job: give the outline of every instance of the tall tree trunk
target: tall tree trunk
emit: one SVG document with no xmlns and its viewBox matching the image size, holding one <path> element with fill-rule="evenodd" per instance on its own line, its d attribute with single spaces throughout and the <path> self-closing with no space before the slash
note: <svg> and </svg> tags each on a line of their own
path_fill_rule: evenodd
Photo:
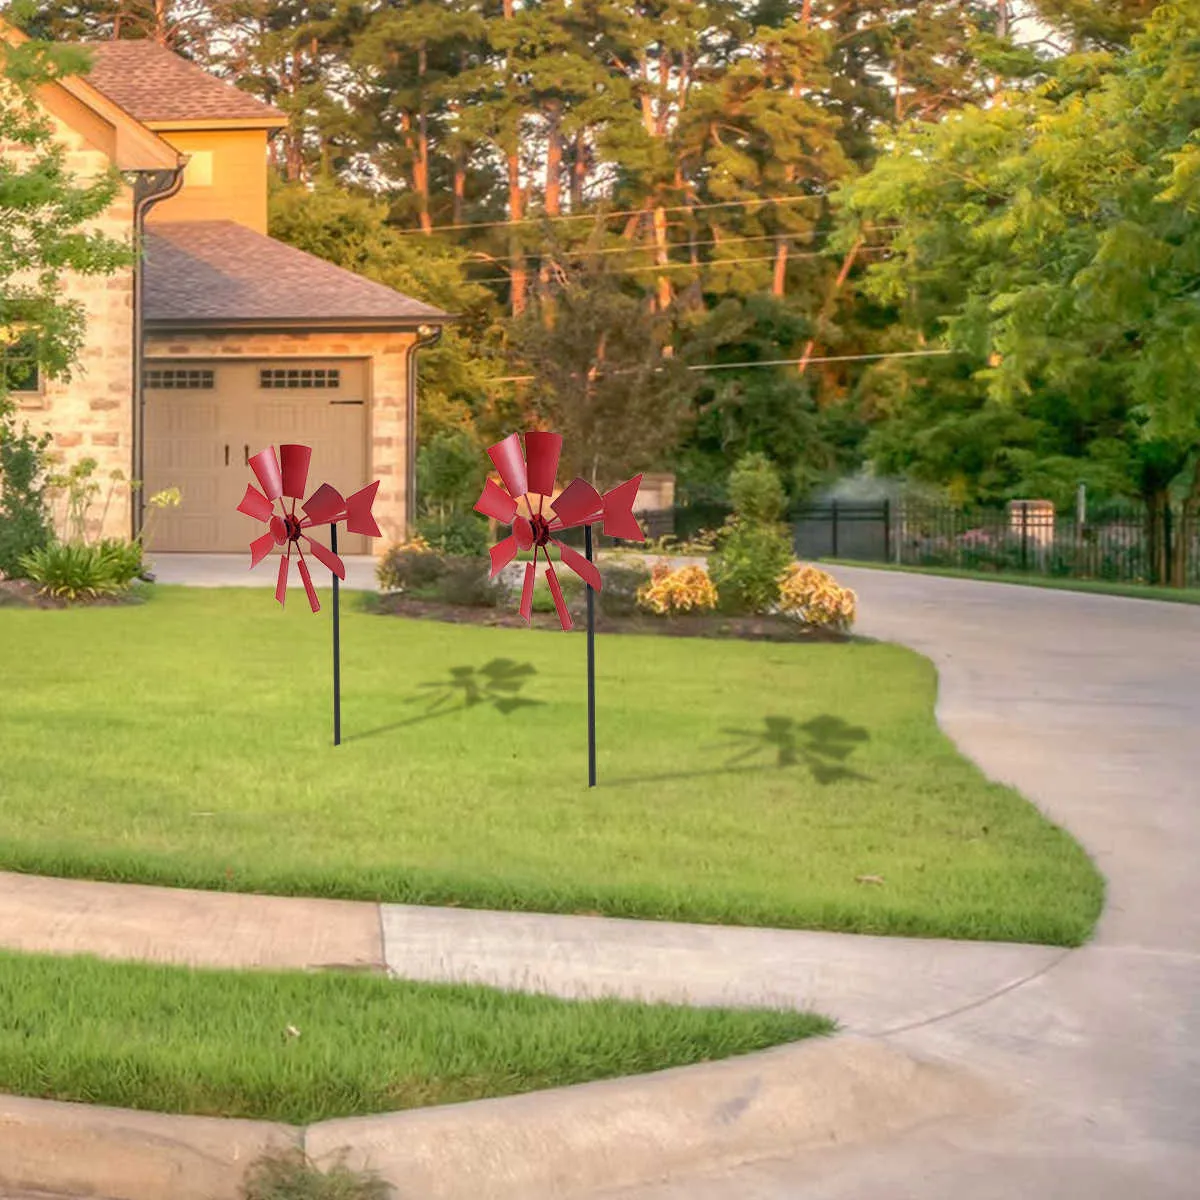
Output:
<svg viewBox="0 0 1200 1200">
<path fill-rule="evenodd" d="M 665 270 L 657 278 L 656 298 L 658 310 L 664 312 L 670 307 L 673 297 L 672 282 L 666 270 L 669 264 L 669 250 L 666 212 L 661 205 L 655 205 L 652 214 L 656 264 Z"/>
<path fill-rule="evenodd" d="M 547 104 L 548 131 L 547 138 L 544 196 L 544 205 L 547 216 L 554 217 L 561 215 L 561 193 L 563 150 L 563 142 L 561 128 L 561 104 L 557 101 L 552 101 Z"/>
<path fill-rule="evenodd" d="M 845 257 L 835 281 L 828 294 L 819 319 L 823 320 L 830 315 L 840 290 L 845 283 L 858 252 L 862 245 L 863 238 L 859 237 Z M 803 377 L 816 344 L 815 335 L 807 342 L 798 365 L 798 374 Z"/>
<path fill-rule="evenodd" d="M 452 223 L 457 224 L 463 224 L 465 215 L 465 186 L 466 178 L 465 153 L 463 149 L 459 148 L 455 150 L 453 161 L 452 205 Z"/>
<path fill-rule="evenodd" d="M 416 156 L 413 171 L 414 184 L 417 195 L 420 226 L 426 235 L 431 235 L 432 223 L 429 207 L 429 141 L 424 82 L 427 71 L 427 46 L 423 40 L 418 47 L 418 84 L 419 104 Z"/>
<path fill-rule="evenodd" d="M 584 195 L 587 172 L 587 149 L 585 132 L 581 129 L 575 134 L 570 175 L 570 201 L 572 212 L 581 212 L 584 206 Z"/>
<path fill-rule="evenodd" d="M 521 230 L 519 223 L 524 217 L 524 191 L 521 185 L 519 152 L 515 149 L 507 153 L 507 169 L 509 202 L 510 234 L 509 244 L 510 250 L 511 311 L 513 316 L 520 316 L 526 308 L 528 282 L 526 261 Z"/>
<path fill-rule="evenodd" d="M 169 45 L 170 41 L 169 19 L 170 0 L 154 0 L 154 19 L 153 40 L 164 47 Z"/>
<path fill-rule="evenodd" d="M 518 112 L 511 129 L 511 143 L 506 149 L 506 160 L 509 206 L 510 232 L 510 289 L 511 311 L 513 316 L 521 316 L 526 309 L 528 281 L 525 252 L 519 223 L 524 215 L 524 192 L 521 186 L 520 174 L 521 120 Z M 513 21 L 515 17 L 515 0 L 503 0 L 502 14 L 505 21 Z M 506 79 L 512 84 L 514 72 L 511 51 L 505 62 Z"/>
</svg>

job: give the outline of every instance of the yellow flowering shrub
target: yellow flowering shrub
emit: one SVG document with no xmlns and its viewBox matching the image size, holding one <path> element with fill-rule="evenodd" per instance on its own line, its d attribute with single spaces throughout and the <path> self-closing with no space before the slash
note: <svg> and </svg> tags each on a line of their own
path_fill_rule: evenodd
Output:
<svg viewBox="0 0 1200 1200">
<path fill-rule="evenodd" d="M 671 615 L 683 612 L 710 610 L 716 607 L 718 597 L 716 589 L 704 568 L 700 566 L 687 566 L 674 570 L 664 561 L 653 566 L 651 579 L 637 590 L 637 603 L 640 608 L 658 615 Z"/>
<path fill-rule="evenodd" d="M 853 590 L 841 586 L 826 572 L 814 566 L 795 563 L 780 581 L 779 611 L 798 621 L 813 625 L 845 632 L 853 625 L 857 611 L 857 597 Z"/>
</svg>

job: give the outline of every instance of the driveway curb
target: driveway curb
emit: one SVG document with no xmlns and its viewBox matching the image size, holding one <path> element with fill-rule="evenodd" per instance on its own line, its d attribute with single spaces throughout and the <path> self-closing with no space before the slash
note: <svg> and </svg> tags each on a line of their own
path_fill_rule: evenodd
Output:
<svg viewBox="0 0 1200 1200">
<path fill-rule="evenodd" d="M 148 1113 L 15 1097 L 0 1097 L 0 1185 L 117 1200 L 234 1200 L 248 1165 L 264 1151 L 300 1144 L 320 1166 L 342 1157 L 351 1168 L 373 1170 L 412 1200 L 523 1200 L 584 1195 L 599 1188 L 651 1182 L 679 1170 L 698 1171 L 812 1148 L 884 1137 L 932 1120 L 993 1111 L 999 1095 L 967 1071 L 940 1063 L 916 1060 L 880 1041 L 845 1036 L 810 1041 L 718 1062 L 494 1100 L 325 1122 L 302 1129 L 271 1123 Z"/>
</svg>

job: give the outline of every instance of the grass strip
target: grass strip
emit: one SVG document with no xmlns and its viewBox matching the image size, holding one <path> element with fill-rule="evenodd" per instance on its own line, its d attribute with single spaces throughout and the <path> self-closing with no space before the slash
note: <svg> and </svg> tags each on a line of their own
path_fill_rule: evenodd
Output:
<svg viewBox="0 0 1200 1200">
<path fill-rule="evenodd" d="M 329 1118 L 383 1112 L 501 1096 L 719 1059 L 832 1031 L 831 1020 L 804 1012 L 691 1008 L 610 1000 L 569 1001 L 475 986 L 407 982 L 353 973 L 239 972 L 0 952 L 0 1092 L 156 1111 L 309 1123 Z"/>
</svg>

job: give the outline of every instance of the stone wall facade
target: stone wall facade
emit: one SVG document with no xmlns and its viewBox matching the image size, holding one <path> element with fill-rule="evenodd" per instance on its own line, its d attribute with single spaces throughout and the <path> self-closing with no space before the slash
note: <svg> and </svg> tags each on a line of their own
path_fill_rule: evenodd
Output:
<svg viewBox="0 0 1200 1200">
<path fill-rule="evenodd" d="M 248 333 L 226 332 L 176 334 L 147 333 L 145 351 L 148 364 L 159 358 L 172 360 L 238 358 L 289 358 L 362 357 L 370 360 L 370 380 L 367 413 L 370 477 L 381 480 L 374 511 L 383 536 L 370 542 L 375 554 L 382 554 L 388 545 L 404 539 L 409 514 L 406 479 L 408 357 L 416 335 L 405 332 L 370 332 Z"/>
<path fill-rule="evenodd" d="M 37 432 L 49 432 L 53 438 L 52 451 L 66 467 L 90 456 L 98 463 L 94 477 L 102 490 L 89 516 L 89 536 L 127 537 L 131 534 L 132 412 L 133 268 L 128 266 L 112 276 L 71 276 L 65 281 L 64 295 L 83 304 L 87 328 L 82 352 L 69 378 L 43 379 L 38 392 L 14 393 L 20 415 Z M 111 167 L 109 157 L 60 120 L 52 120 L 56 139 L 65 147 L 67 167 L 81 183 L 101 176 Z M 108 211 L 87 226 L 125 243 L 131 242 L 133 225 L 132 189 L 123 186 Z M 51 496 L 56 518 L 61 522 L 63 497 Z M 106 497 L 109 506 L 101 519 Z"/>
</svg>

